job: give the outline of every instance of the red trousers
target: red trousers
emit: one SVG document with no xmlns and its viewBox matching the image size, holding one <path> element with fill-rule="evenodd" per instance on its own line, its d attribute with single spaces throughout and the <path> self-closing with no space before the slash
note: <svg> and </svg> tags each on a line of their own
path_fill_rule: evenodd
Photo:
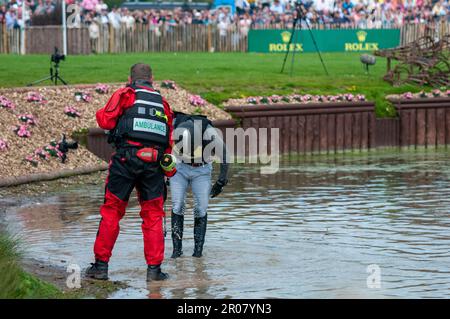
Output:
<svg viewBox="0 0 450 319">
<path fill-rule="evenodd" d="M 105 262 L 109 262 L 113 248 L 119 234 L 120 227 L 119 224 L 125 213 L 129 198 L 134 187 L 136 187 L 141 208 L 140 215 L 142 219 L 142 230 L 144 242 L 144 252 L 146 261 L 148 265 L 158 265 L 162 263 L 164 256 L 164 247 L 163 218 L 165 214 L 163 208 L 164 201 L 163 196 L 165 190 L 164 175 L 158 163 L 144 163 L 136 157 L 134 149 L 128 149 L 125 151 L 119 151 L 112 157 L 109 167 L 109 173 L 106 182 L 104 203 L 100 209 L 101 219 L 94 246 L 95 259 Z"/>
</svg>

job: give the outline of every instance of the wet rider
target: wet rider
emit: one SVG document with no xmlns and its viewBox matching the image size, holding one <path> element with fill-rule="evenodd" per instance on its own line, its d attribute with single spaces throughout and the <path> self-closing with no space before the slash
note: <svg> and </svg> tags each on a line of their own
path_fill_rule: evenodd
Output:
<svg viewBox="0 0 450 319">
<path fill-rule="evenodd" d="M 201 258 L 204 244 L 207 225 L 207 210 L 210 197 L 215 197 L 221 193 L 228 180 L 229 161 L 227 159 L 227 153 L 226 146 L 219 133 L 207 117 L 199 115 L 190 115 L 179 112 L 174 112 L 174 154 L 177 160 L 177 174 L 170 179 L 170 186 L 172 202 L 172 215 L 171 213 L 173 250 L 172 259 L 182 256 L 182 243 L 184 223 L 185 199 L 189 185 L 192 189 L 194 204 L 194 251 L 192 256 Z M 212 171 L 212 162 L 215 158 L 220 160 L 220 171 L 217 182 L 211 187 Z"/>
</svg>

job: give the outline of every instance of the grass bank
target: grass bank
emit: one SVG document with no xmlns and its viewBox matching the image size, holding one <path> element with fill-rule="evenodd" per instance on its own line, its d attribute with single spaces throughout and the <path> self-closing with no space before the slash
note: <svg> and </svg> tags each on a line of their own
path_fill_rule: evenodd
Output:
<svg viewBox="0 0 450 319">
<path fill-rule="evenodd" d="M 19 261 L 20 255 L 18 252 L 17 242 L 8 237 L 4 233 L 0 233 L 0 299 L 40 298 L 57 298 L 61 296 L 61 292 L 56 287 L 37 278 L 25 272 L 20 265 Z"/>
<path fill-rule="evenodd" d="M 64 299 L 87 298 L 95 298 L 104 299 L 117 290 L 126 288 L 127 284 L 116 281 L 100 281 L 81 277 L 81 288 L 70 289 L 66 285 L 66 279 L 68 274 L 65 268 L 54 266 L 31 259 L 21 259 L 20 246 L 17 241 L 12 239 L 4 232 L 0 231 L 0 299 Z"/>
<path fill-rule="evenodd" d="M 377 114 L 381 116 L 393 115 L 393 109 L 384 99 L 385 95 L 410 91 L 417 92 L 420 88 L 408 85 L 395 88 L 381 79 L 386 69 L 385 59 L 379 57 L 375 66 L 371 67 L 369 76 L 366 74 L 360 62 L 358 53 L 324 53 L 323 58 L 330 75 L 326 77 L 317 54 L 313 53 L 296 54 L 292 77 L 290 73 L 290 57 L 287 62 L 285 74 L 279 74 L 284 54 L 235 53 L 138 53 L 134 54 L 114 54 L 69 56 L 66 61 L 61 62 L 61 74 L 69 83 L 126 82 L 130 66 L 137 62 L 145 62 L 152 65 L 156 80 L 172 79 L 191 92 L 201 95 L 217 106 L 229 98 L 238 98 L 242 96 L 300 93 L 318 94 L 361 93 L 366 95 L 369 100 L 375 100 L 377 104 Z M 23 86 L 32 81 L 47 75 L 50 64 L 48 55 L 30 55 L 26 56 L 8 55 L 0 55 L 0 87 Z"/>
</svg>

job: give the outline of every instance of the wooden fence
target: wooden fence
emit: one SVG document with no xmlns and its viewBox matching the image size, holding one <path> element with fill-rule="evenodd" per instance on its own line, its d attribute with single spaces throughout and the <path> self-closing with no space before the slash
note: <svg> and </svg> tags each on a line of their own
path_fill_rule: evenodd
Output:
<svg viewBox="0 0 450 319">
<path fill-rule="evenodd" d="M 189 25 L 152 27 L 142 24 L 137 24 L 132 28 L 128 28 L 124 25 L 117 29 L 110 26 L 100 26 L 96 37 L 91 37 L 87 27 L 68 29 L 68 54 L 107 53 L 154 52 L 247 52 L 247 31 L 236 26 L 222 34 L 216 25 Z M 55 46 L 62 49 L 62 31 L 60 26 L 36 26 L 25 29 L 25 53 L 30 54 L 40 53 L 49 54 L 53 52 Z M 430 35 L 437 38 L 450 33 L 450 23 L 437 23 L 435 24 L 409 24 L 401 27 L 401 45 L 409 43 L 424 35 Z M 5 25 L 0 25 L 0 53 L 20 53 L 20 29 L 6 30 Z M 312 25 L 316 29 L 336 29 L 337 25 Z M 272 27 L 282 28 L 281 24 L 274 26 L 258 26 L 254 28 L 261 29 Z M 347 25 L 338 25 L 341 28 L 355 28 L 355 26 Z"/>
<path fill-rule="evenodd" d="M 21 44 L 20 39 L 21 35 L 19 29 L 8 30 L 6 29 L 6 25 L 0 23 L 0 54 L 5 54 L 12 53 L 19 54 L 20 52 L 20 46 Z"/>
</svg>

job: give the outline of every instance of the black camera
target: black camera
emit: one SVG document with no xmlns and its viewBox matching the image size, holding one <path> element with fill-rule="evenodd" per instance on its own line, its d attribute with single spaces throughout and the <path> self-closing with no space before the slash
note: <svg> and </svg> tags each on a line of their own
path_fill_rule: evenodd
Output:
<svg viewBox="0 0 450 319">
<path fill-rule="evenodd" d="M 58 146 L 59 151 L 62 153 L 61 160 L 63 164 L 65 162 L 67 158 L 67 154 L 70 149 L 77 149 L 78 147 L 78 142 L 76 141 L 68 141 L 66 140 L 66 136 L 64 133 L 62 139 L 59 143 Z"/>
<path fill-rule="evenodd" d="M 59 64 L 60 61 L 64 61 L 65 59 L 65 55 L 61 54 L 59 54 L 59 50 L 56 46 L 54 52 L 51 56 L 51 62 L 54 62 L 55 64 Z"/>
</svg>

